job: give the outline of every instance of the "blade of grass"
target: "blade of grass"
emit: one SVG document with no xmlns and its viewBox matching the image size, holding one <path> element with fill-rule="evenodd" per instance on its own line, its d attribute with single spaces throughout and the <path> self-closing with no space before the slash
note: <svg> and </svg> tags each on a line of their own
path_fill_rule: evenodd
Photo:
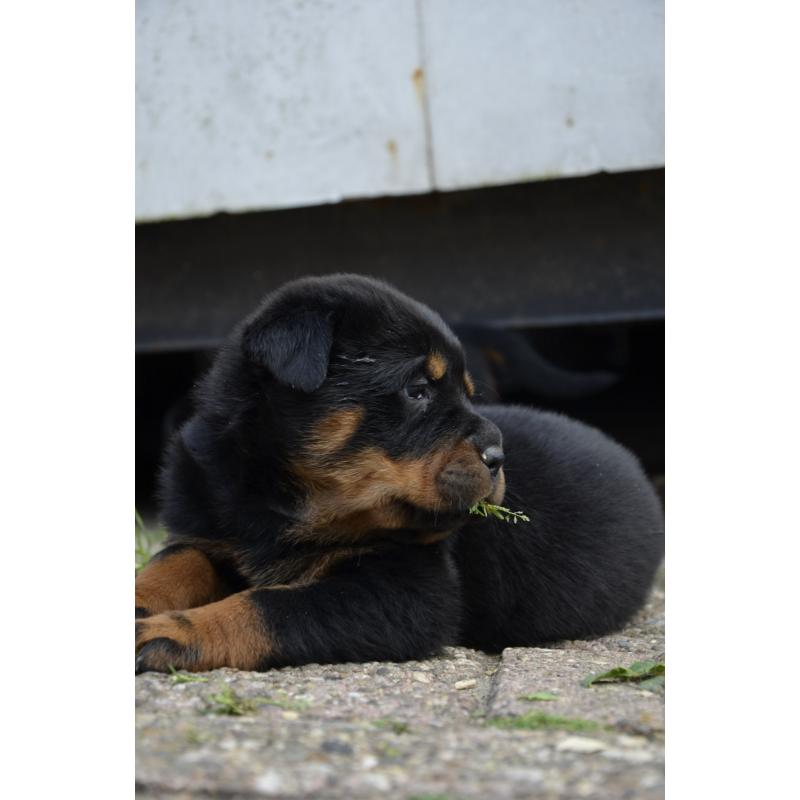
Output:
<svg viewBox="0 0 800 800">
<path fill-rule="evenodd" d="M 505 522 L 516 524 L 520 521 L 526 522 L 530 522 L 530 518 L 521 511 L 512 511 L 507 508 L 489 503 L 485 501 L 480 501 L 469 509 L 469 513 L 473 515 L 487 517 L 491 516 Z"/>
</svg>

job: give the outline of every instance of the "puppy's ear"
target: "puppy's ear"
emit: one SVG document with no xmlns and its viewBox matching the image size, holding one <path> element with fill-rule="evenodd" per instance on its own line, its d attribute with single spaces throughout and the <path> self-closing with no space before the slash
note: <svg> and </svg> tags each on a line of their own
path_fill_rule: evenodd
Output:
<svg viewBox="0 0 800 800">
<path fill-rule="evenodd" d="M 242 338 L 243 351 L 249 359 L 264 366 L 282 383 L 294 389 L 311 392 L 319 388 L 327 375 L 329 359 L 333 340 L 333 325 L 330 312 L 308 309 L 300 309 L 290 314 L 276 318 L 256 319 L 246 326 Z"/>
</svg>

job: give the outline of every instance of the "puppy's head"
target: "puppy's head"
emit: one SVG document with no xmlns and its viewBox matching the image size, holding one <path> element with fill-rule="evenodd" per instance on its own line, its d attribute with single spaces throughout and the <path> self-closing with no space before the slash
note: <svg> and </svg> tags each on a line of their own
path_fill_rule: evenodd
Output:
<svg viewBox="0 0 800 800">
<path fill-rule="evenodd" d="M 340 275 L 297 281 L 272 294 L 240 330 L 240 344 L 247 368 L 256 374 L 270 422 L 283 441 L 284 465 L 304 494 L 304 532 L 354 538 L 385 530 L 425 532 L 432 540 L 454 527 L 479 499 L 501 502 L 504 490 L 502 438 L 498 428 L 472 408 L 473 389 L 459 342 L 437 314 L 383 283 L 358 276 Z"/>
</svg>

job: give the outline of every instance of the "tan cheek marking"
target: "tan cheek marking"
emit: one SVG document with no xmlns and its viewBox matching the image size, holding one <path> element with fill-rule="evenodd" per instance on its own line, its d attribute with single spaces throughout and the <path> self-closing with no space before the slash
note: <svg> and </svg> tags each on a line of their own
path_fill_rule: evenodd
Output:
<svg viewBox="0 0 800 800">
<path fill-rule="evenodd" d="M 350 511 L 344 510 L 332 517 L 324 518 L 318 518 L 312 524 L 315 540 L 335 542 L 339 541 L 343 538 L 349 541 L 359 541 L 369 533 L 378 530 L 396 530 L 402 528 L 408 524 L 407 516 L 404 510 L 396 503 L 388 502 L 383 505 L 370 509 Z"/>
<path fill-rule="evenodd" d="M 474 396 L 475 388 L 472 378 L 468 372 L 465 372 L 463 377 L 466 393 L 469 398 L 471 398 Z"/>
<path fill-rule="evenodd" d="M 331 455 L 341 449 L 353 435 L 363 419 L 364 411 L 362 407 L 337 410 L 324 418 L 314 427 L 308 442 L 307 447 L 308 454 L 317 458 Z"/>
<path fill-rule="evenodd" d="M 294 465 L 293 471 L 310 492 L 305 524 L 298 526 L 294 533 L 295 538 L 312 538 L 318 541 L 321 533 L 328 535 L 335 542 L 341 533 L 355 540 L 369 530 L 402 528 L 407 522 L 407 514 L 396 501 L 403 499 L 425 508 L 434 508 L 438 501 L 434 478 L 448 454 L 436 452 L 423 459 L 393 460 L 378 448 L 369 448 L 334 462 L 319 461 L 304 459 Z"/>
<path fill-rule="evenodd" d="M 469 472 L 480 465 L 475 448 L 467 442 L 461 442 L 448 450 L 436 451 L 423 458 L 393 460 L 378 448 L 369 448 L 336 461 L 305 459 L 294 465 L 293 471 L 308 490 L 308 503 L 304 521 L 290 533 L 294 539 L 333 543 L 349 541 L 355 542 L 373 530 L 396 530 L 408 525 L 408 514 L 398 501 L 405 501 L 424 509 L 435 510 L 440 501 L 435 478 L 446 464 Z M 492 490 L 492 483 L 487 471 L 480 469 L 481 490 L 486 494 Z"/>
<path fill-rule="evenodd" d="M 429 377 L 433 380 L 440 380 L 445 374 L 447 370 L 447 363 L 445 359 L 440 353 L 433 352 L 429 354 L 426 363 L 426 370 Z"/>
</svg>

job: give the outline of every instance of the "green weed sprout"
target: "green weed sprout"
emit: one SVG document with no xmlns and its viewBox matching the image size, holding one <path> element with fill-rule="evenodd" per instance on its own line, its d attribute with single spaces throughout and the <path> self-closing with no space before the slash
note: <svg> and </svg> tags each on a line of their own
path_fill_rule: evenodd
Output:
<svg viewBox="0 0 800 800">
<path fill-rule="evenodd" d="M 473 515 L 485 517 L 493 517 L 505 522 L 516 524 L 520 521 L 526 522 L 530 522 L 530 518 L 522 512 L 518 511 L 516 512 L 504 507 L 492 504 L 482 500 L 470 508 L 469 513 Z"/>
</svg>

